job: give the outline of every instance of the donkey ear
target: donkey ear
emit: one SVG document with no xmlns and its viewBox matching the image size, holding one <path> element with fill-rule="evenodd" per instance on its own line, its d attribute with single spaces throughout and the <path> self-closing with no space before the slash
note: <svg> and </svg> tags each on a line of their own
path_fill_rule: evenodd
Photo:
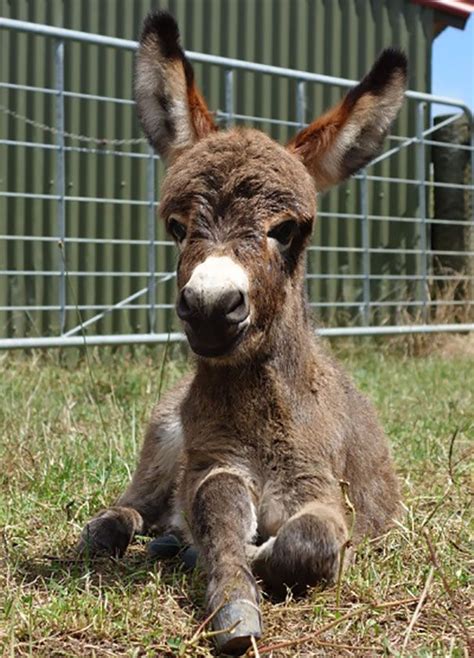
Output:
<svg viewBox="0 0 474 658">
<path fill-rule="evenodd" d="M 402 104 L 406 87 L 407 69 L 407 59 L 402 52 L 392 49 L 384 50 L 371 70 L 361 82 L 348 93 L 340 103 L 295 136 L 288 145 L 288 149 L 300 157 L 315 180 L 318 191 L 326 189 L 342 181 L 369 163 L 380 151 L 385 137 Z"/>
<path fill-rule="evenodd" d="M 197 141 L 211 132 L 217 130 L 206 105 L 195 84 L 193 70 L 181 47 L 178 26 L 173 17 L 167 12 L 151 12 L 145 19 L 139 45 L 135 67 L 135 96 L 139 119 L 145 134 L 156 151 L 167 163 L 173 160 L 181 151 L 190 147 Z"/>
</svg>

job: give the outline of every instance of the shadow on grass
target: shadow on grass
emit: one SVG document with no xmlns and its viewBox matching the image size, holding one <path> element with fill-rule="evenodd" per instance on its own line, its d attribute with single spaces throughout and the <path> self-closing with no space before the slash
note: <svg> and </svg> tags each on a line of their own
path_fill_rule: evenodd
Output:
<svg viewBox="0 0 474 658">
<path fill-rule="evenodd" d="M 123 558 L 118 559 L 110 557 L 79 558 L 71 554 L 62 556 L 40 555 L 18 559 L 15 563 L 13 571 L 15 579 L 20 584 L 44 591 L 53 583 L 82 592 L 90 590 L 91 586 L 104 590 L 123 592 L 129 595 L 135 590 L 154 583 L 157 588 L 173 589 L 177 594 L 176 599 L 183 608 L 191 605 L 197 610 L 204 611 L 205 580 L 202 572 L 198 567 L 191 571 L 185 569 L 179 557 L 163 560 L 154 560 L 147 558 L 145 546 L 139 545 L 131 548 Z"/>
</svg>

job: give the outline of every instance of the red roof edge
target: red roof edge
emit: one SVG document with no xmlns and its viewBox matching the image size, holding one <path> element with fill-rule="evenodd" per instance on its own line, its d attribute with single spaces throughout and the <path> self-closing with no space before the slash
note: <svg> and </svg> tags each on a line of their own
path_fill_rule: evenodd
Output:
<svg viewBox="0 0 474 658">
<path fill-rule="evenodd" d="M 411 0 L 412 3 L 426 6 L 439 11 L 445 13 L 459 17 L 466 20 L 474 10 L 474 0 Z"/>
</svg>

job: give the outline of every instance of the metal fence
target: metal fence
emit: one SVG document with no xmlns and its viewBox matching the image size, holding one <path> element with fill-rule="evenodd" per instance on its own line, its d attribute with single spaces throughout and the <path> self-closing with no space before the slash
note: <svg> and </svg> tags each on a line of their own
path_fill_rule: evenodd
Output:
<svg viewBox="0 0 474 658">
<path fill-rule="evenodd" d="M 2 149 L 48 150 L 54 153 L 55 189 L 36 192 L 0 188 L 0 200 L 25 199 L 49 204 L 55 224 L 39 236 L 38 231 L 18 230 L 17 217 L 1 217 L 0 290 L 5 290 L 0 307 L 0 348 L 146 343 L 180 340 L 182 336 L 173 323 L 174 247 L 161 233 L 156 218 L 159 159 L 148 149 L 143 138 L 104 140 L 98 135 L 83 135 L 69 132 L 65 119 L 65 102 L 72 98 L 85 105 L 92 102 L 132 106 L 133 100 L 64 89 L 64 45 L 72 41 L 130 51 L 138 47 L 134 41 L 0 18 L 0 28 L 29 33 L 54 40 L 54 86 L 44 87 L 0 80 L 0 90 L 14 90 L 54 100 L 55 125 L 42 125 L 33 115 L 0 103 L 0 117 L 24 123 L 55 142 L 10 139 L 0 135 Z M 329 326 L 319 330 L 322 335 L 359 335 L 473 330 L 474 248 L 473 190 L 474 158 L 473 118 L 470 109 L 458 100 L 412 91 L 406 93 L 409 112 L 415 113 L 415 135 L 392 135 L 387 142 L 387 149 L 350 183 L 355 189 L 352 211 L 326 209 L 323 202 L 318 216 L 321 227 L 309 249 L 307 279 L 309 303 Z M 310 85 L 350 88 L 355 81 L 188 51 L 189 60 L 217 70 L 224 83 L 224 105 L 215 115 L 224 127 L 241 123 L 260 127 L 285 126 L 295 130 L 307 124 L 306 99 Z M 140 165 L 145 181 L 141 198 L 125 199 L 120 196 L 74 196 L 67 191 L 68 158 L 74 154 L 127 159 Z M 294 93 L 295 115 L 292 119 L 254 116 L 236 112 L 235 92 L 238 76 L 243 73 L 291 81 Z M 141 209 L 138 237 L 112 237 L 102 234 L 97 225 L 92 235 L 70 230 L 70 209 L 85 204 L 123 206 Z M 94 271 L 88 266 L 87 249 L 103 246 L 117 253 L 125 244 L 146 251 L 146 269 L 124 268 L 119 257 L 115 268 Z M 456 149 L 466 154 L 471 166 L 467 179 L 450 182 L 436 180 L 431 162 L 432 149 Z M 416 216 L 384 213 L 378 200 L 390 186 L 403 186 L 417 208 Z M 30 268 L 11 267 L 8 256 L 19 243 L 23 247 L 47 249 L 57 267 L 47 270 L 36 267 L 32 256 Z M 146 314 L 146 330 L 118 334 L 97 329 L 108 316 L 122 312 Z M 438 217 L 433 196 L 440 190 L 452 190 L 461 195 L 467 212 L 461 217 Z M 356 223 L 357 243 L 343 246 L 322 239 L 325 223 Z M 440 130 L 456 122 L 461 114 L 467 118 L 471 142 L 463 144 L 437 140 Z M 433 229 L 442 225 L 465 235 L 461 248 L 453 249 L 451 243 L 433 248 Z M 416 177 L 390 176 L 390 161 L 404 153 L 416 172 Z M 17 319 L 49 316 L 54 313 L 57 319 L 55 335 L 40 321 L 21 322 Z M 458 112 L 433 124 L 431 108 L 436 104 Z M 332 272 L 325 257 L 328 253 L 344 255 L 344 264 Z M 91 303 L 91 288 L 103 287 L 106 303 Z M 390 243 L 380 243 L 379 226 L 389 226 Z M 55 302 L 41 303 L 40 290 L 54 291 Z M 444 267 L 447 258 L 462 258 L 462 267 Z"/>
</svg>

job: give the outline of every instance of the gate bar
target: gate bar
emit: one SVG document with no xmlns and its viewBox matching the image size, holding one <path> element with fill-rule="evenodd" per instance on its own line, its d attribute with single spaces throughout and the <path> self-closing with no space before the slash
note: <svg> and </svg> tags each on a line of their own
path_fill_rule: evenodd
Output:
<svg viewBox="0 0 474 658">
<path fill-rule="evenodd" d="M 64 132 L 64 41 L 58 40 L 55 47 L 55 80 L 56 96 L 55 100 L 56 136 L 56 193 L 58 198 L 57 205 L 57 219 L 58 247 L 60 278 L 58 283 L 59 307 L 60 305 L 59 320 L 60 334 L 64 333 L 66 321 L 66 284 L 65 261 L 66 257 L 65 246 L 65 236 L 66 232 L 65 221 L 65 167 Z"/>
<path fill-rule="evenodd" d="M 418 202 L 419 214 L 421 222 L 420 229 L 420 244 L 421 254 L 420 258 L 421 281 L 421 299 L 423 303 L 422 313 L 424 322 L 427 322 L 427 307 L 426 305 L 428 292 L 427 285 L 427 239 L 426 208 L 426 191 L 425 178 L 426 174 L 425 147 L 423 137 L 425 103 L 419 102 L 416 107 L 416 134 L 417 138 L 416 153 L 416 163 L 418 182 Z"/>
<path fill-rule="evenodd" d="M 113 335 L 80 336 L 66 337 L 62 336 L 50 337 L 22 338 L 0 339 L 0 349 L 29 349 L 59 347 L 71 347 L 113 345 L 148 344 L 155 344 L 184 341 L 186 337 L 181 333 L 160 333 L 158 334 L 135 334 Z M 416 325 L 369 327 L 351 327 L 327 328 L 316 330 L 316 334 L 325 337 L 359 336 L 397 335 L 420 333 L 463 333 L 474 331 L 474 324 L 444 324 L 439 325 Z"/>
<path fill-rule="evenodd" d="M 185 51 L 188 58 L 192 61 L 223 66 L 232 69 L 238 69 L 279 76 L 303 81 L 327 83 L 346 88 L 351 88 L 358 83 L 349 79 L 302 71 L 281 67 L 251 62 L 220 56 L 189 51 Z M 6 28 L 64 39 L 120 48 L 133 51 L 137 49 L 138 45 L 136 41 L 90 33 L 8 18 L 0 17 L 0 28 Z M 471 122 L 473 121 L 471 108 L 461 100 L 409 90 L 405 92 L 405 96 L 412 99 L 445 105 L 460 107 L 466 114 Z"/>
</svg>

